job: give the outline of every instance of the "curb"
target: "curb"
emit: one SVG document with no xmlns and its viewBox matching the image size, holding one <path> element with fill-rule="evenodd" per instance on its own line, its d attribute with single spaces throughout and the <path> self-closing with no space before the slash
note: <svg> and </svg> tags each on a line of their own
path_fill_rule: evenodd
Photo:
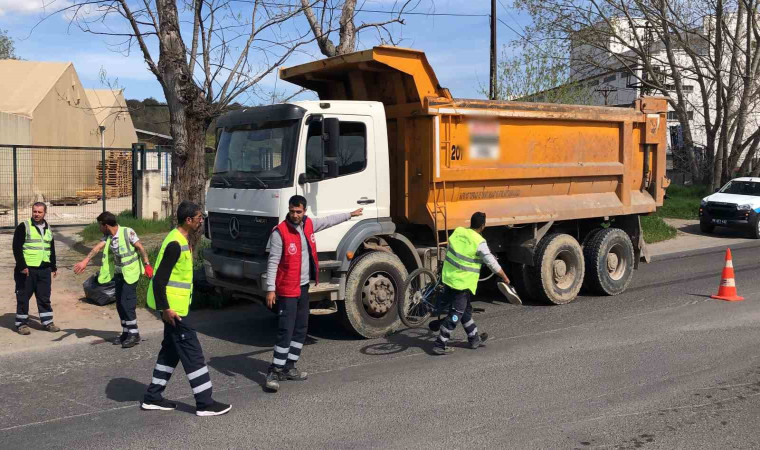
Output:
<svg viewBox="0 0 760 450">
<path fill-rule="evenodd" d="M 657 255 L 653 255 L 650 262 L 657 262 L 670 260 L 716 253 L 724 253 L 726 248 L 731 248 L 731 250 L 758 247 L 760 247 L 760 240 L 752 242 L 744 242 L 731 245 L 727 245 L 723 244 L 699 249 L 682 251 Z"/>
</svg>

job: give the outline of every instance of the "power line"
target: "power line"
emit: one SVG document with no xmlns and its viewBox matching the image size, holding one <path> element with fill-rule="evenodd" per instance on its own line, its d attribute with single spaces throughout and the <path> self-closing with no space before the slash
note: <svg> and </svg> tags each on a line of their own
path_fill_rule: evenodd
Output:
<svg viewBox="0 0 760 450">
<path fill-rule="evenodd" d="M 397 15 L 397 14 L 406 15 L 435 16 L 464 17 L 490 17 L 490 14 L 479 14 L 457 13 L 430 13 L 410 11 L 403 11 L 403 12 L 388 10 L 381 10 L 357 8 L 353 11 L 358 12 Z M 266 2 L 262 5 L 277 7 L 289 7 L 294 6 L 298 7 L 297 5 L 277 3 L 270 3 Z M 316 9 L 337 10 L 343 8 L 334 6 L 330 7 L 312 5 L 311 8 Z"/>
</svg>

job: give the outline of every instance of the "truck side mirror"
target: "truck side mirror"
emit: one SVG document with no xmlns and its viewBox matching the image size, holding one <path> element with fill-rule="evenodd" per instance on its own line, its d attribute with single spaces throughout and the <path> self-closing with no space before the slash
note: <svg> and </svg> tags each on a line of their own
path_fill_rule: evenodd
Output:
<svg viewBox="0 0 760 450">
<path fill-rule="evenodd" d="M 339 149 L 340 139 L 340 134 L 339 119 L 335 118 L 325 118 L 323 121 L 323 139 L 326 143 L 324 150 L 324 156 L 328 158 L 337 157 Z"/>
<path fill-rule="evenodd" d="M 339 174 L 337 161 L 334 159 L 325 159 L 323 168 L 324 178 L 336 178 Z"/>
<path fill-rule="evenodd" d="M 303 185 L 307 183 L 308 182 L 307 177 L 305 173 L 301 173 L 298 178 L 298 183 L 299 185 Z"/>
</svg>

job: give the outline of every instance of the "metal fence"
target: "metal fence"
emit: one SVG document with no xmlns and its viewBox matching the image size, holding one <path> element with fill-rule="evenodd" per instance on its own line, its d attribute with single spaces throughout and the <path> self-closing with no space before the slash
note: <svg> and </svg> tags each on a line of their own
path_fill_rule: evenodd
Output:
<svg viewBox="0 0 760 450">
<path fill-rule="evenodd" d="M 31 217 L 31 204 L 39 201 L 44 202 L 48 207 L 47 219 L 53 226 L 82 225 L 90 223 L 102 212 L 108 210 L 116 214 L 126 211 L 134 211 L 133 193 L 135 187 L 133 181 L 138 170 L 160 170 L 162 174 L 162 188 L 168 189 L 171 167 L 171 149 L 166 147 L 146 151 L 143 144 L 136 144 L 129 148 L 74 147 L 54 146 L 11 145 L 0 144 L 0 228 L 10 228 Z"/>
</svg>

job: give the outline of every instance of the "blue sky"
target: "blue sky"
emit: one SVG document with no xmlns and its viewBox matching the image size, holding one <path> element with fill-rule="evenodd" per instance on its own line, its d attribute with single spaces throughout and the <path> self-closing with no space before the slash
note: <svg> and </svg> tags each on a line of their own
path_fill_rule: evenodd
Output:
<svg viewBox="0 0 760 450">
<path fill-rule="evenodd" d="M 105 71 L 109 79 L 118 78 L 118 86 L 123 87 L 127 98 L 141 98 L 152 97 L 163 101 L 164 96 L 159 84 L 148 70 L 138 49 L 134 48 L 128 56 L 112 50 L 115 40 L 82 32 L 77 26 L 71 26 L 64 14 L 50 17 L 40 23 L 45 14 L 66 4 L 72 0 L 44 0 L 49 6 L 43 11 L 43 0 L 0 0 L 0 29 L 6 29 L 15 42 L 16 52 L 22 59 L 45 61 L 72 61 L 85 88 L 104 88 L 100 72 Z M 397 37 L 404 38 L 400 45 L 425 51 L 442 85 L 449 88 L 455 97 L 483 98 L 479 87 L 487 86 L 489 65 L 489 17 L 459 17 L 408 15 L 404 26 L 395 27 Z M 486 0 L 456 1 L 449 0 L 423 0 L 415 12 L 436 13 L 489 14 L 490 2 Z M 289 66 L 321 57 L 315 44 L 310 44 L 301 52 L 283 65 Z M 388 10 L 393 6 L 394 0 L 366 0 L 363 9 Z M 375 33 L 368 32 L 360 35 L 359 50 L 379 43 Z M 515 34 L 500 23 L 497 34 L 500 46 L 515 38 Z M 497 15 L 515 27 L 517 15 L 513 12 L 509 15 L 500 4 Z M 379 21 L 384 16 L 372 13 L 360 13 L 356 23 Z M 288 25 L 295 31 L 308 30 L 306 20 L 300 17 Z M 262 89 L 271 91 L 276 80 L 273 74 L 261 82 Z M 255 97 L 247 95 L 239 98 L 240 103 L 254 104 L 260 101 Z M 281 80 L 276 86 L 278 90 L 289 89 Z M 113 20 L 111 27 L 123 25 Z M 153 56 L 157 60 L 157 50 Z"/>
</svg>

